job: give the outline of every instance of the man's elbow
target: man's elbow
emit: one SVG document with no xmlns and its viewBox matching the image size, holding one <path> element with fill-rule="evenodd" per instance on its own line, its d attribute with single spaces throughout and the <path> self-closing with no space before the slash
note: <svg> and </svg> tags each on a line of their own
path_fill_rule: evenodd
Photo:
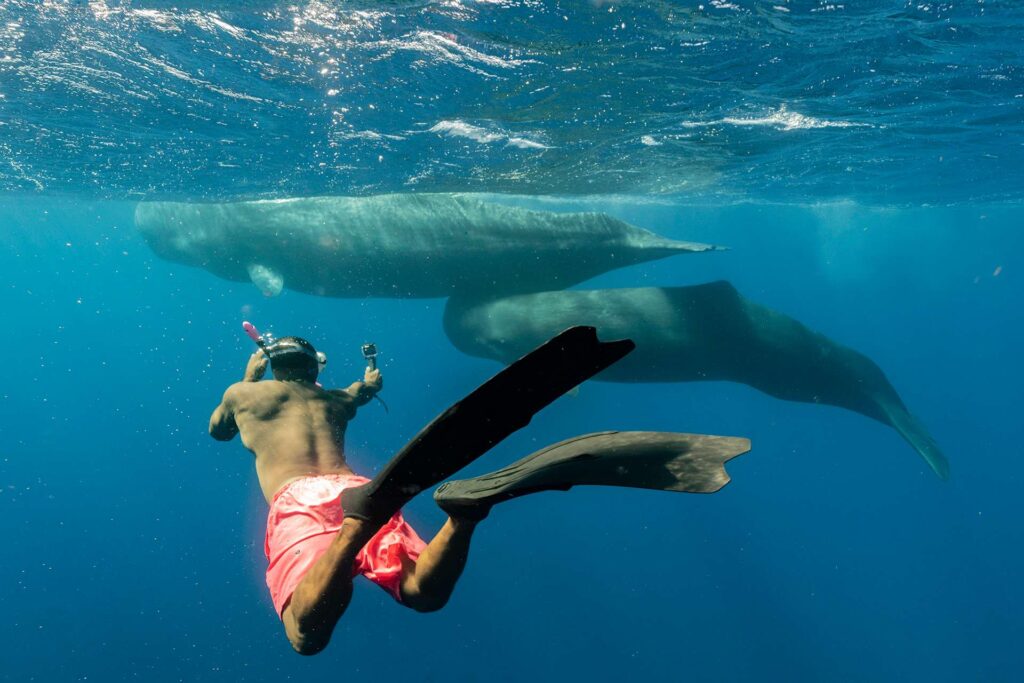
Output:
<svg viewBox="0 0 1024 683">
<path fill-rule="evenodd" d="M 209 433 L 211 437 L 219 441 L 229 441 L 234 438 L 238 431 L 237 428 L 232 428 L 228 426 L 211 424 L 209 428 Z"/>
</svg>

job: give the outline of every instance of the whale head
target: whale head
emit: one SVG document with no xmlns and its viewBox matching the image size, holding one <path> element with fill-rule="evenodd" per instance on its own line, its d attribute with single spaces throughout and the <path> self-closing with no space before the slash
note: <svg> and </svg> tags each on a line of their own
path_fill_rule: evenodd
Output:
<svg viewBox="0 0 1024 683">
<path fill-rule="evenodd" d="M 150 247 L 159 257 L 189 266 L 203 268 L 228 279 L 242 281 L 250 279 L 248 268 L 258 258 L 243 240 L 234 239 L 216 223 L 212 223 L 207 216 L 200 216 L 198 207 L 203 205 L 167 202 L 142 202 L 137 205 L 135 212 L 135 226 Z"/>
</svg>

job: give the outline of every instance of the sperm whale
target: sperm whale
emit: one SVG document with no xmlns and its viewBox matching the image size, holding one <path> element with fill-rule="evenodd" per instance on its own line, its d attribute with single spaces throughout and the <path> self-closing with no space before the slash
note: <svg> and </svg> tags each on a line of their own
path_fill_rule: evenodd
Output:
<svg viewBox="0 0 1024 683">
<path fill-rule="evenodd" d="M 627 336 L 636 342 L 636 352 L 594 378 L 599 381 L 624 382 L 681 382 L 715 380 L 739 382 L 784 400 L 829 404 L 857 412 L 894 428 L 943 480 L 949 476 L 949 463 L 921 422 L 910 413 L 881 369 L 866 356 L 831 340 L 787 316 L 745 299 L 730 283 L 721 281 L 696 286 L 542 292 L 495 299 L 451 298 L 447 303 L 444 321 L 445 333 L 457 348 L 470 355 L 509 362 L 553 333 L 573 325 L 595 326 L 603 337 Z"/>
<path fill-rule="evenodd" d="M 487 201 L 468 195 L 404 193 L 363 197 L 334 196 L 220 203 L 143 202 L 137 205 L 134 223 L 153 250 L 165 259 L 199 267 L 227 280 L 252 281 L 269 297 L 286 288 L 310 294 L 333 297 L 429 298 L 463 294 L 491 296 L 566 288 L 612 269 L 682 253 L 715 250 L 713 245 L 671 240 L 602 213 L 560 213 L 528 210 Z"/>
</svg>

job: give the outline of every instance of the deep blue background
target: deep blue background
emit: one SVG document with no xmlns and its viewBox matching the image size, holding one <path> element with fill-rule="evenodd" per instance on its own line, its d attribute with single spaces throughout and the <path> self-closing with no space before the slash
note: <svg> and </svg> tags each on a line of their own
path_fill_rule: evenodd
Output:
<svg viewBox="0 0 1024 683">
<path fill-rule="evenodd" d="M 806 207 L 751 205 L 709 208 L 648 204 L 591 204 L 670 236 L 729 244 L 733 252 L 683 256 L 606 275 L 600 285 L 685 284 L 728 278 L 747 297 L 791 315 L 876 360 L 951 457 L 953 480 L 941 483 L 893 431 L 858 415 L 827 407 L 782 402 L 733 384 L 624 385 L 589 383 L 576 398 L 561 399 L 471 469 L 492 470 L 550 441 L 597 429 L 662 429 L 750 436 L 755 450 L 729 465 L 735 481 L 714 497 L 612 489 L 588 489 L 521 499 L 499 508 L 479 531 L 468 570 L 450 606 L 435 615 L 415 615 L 363 580 L 328 652 L 309 660 L 290 652 L 263 586 L 262 530 L 265 512 L 248 454 L 239 443 L 221 444 L 206 436 L 207 419 L 225 386 L 239 378 L 252 345 L 239 331 L 240 320 L 308 337 L 331 355 L 326 381 L 345 385 L 361 373 L 359 344 L 372 338 L 380 348 L 390 415 L 374 404 L 364 408 L 348 432 L 353 466 L 371 472 L 433 415 L 500 367 L 458 354 L 442 335 L 442 301 L 331 300 L 295 294 L 265 300 L 254 288 L 157 260 L 132 231 L 132 205 L 8 197 L 0 203 L 0 303 L 6 319 L 0 401 L 0 681 L 553 680 L 833 680 L 1019 681 L 1024 562 L 1021 508 L 1022 301 L 1020 208 L 989 206 L 894 211 L 840 203 Z M 444 519 L 426 495 L 410 504 L 407 517 L 428 537 Z"/>
</svg>

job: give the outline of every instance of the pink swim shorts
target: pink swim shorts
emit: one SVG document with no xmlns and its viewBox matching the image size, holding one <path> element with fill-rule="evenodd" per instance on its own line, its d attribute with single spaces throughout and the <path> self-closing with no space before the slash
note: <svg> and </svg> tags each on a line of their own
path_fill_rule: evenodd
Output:
<svg viewBox="0 0 1024 683">
<path fill-rule="evenodd" d="M 276 493 L 270 505 L 265 542 L 265 551 L 269 564 L 265 578 L 279 617 L 288 604 L 297 585 L 313 565 L 325 552 L 341 528 L 344 515 L 340 499 L 341 491 L 368 482 L 367 478 L 354 475 L 327 474 L 301 478 L 290 483 Z M 415 561 L 427 545 L 398 512 L 378 531 L 358 554 L 354 565 L 353 576 L 361 574 L 391 593 L 399 601 L 403 556 Z"/>
</svg>

